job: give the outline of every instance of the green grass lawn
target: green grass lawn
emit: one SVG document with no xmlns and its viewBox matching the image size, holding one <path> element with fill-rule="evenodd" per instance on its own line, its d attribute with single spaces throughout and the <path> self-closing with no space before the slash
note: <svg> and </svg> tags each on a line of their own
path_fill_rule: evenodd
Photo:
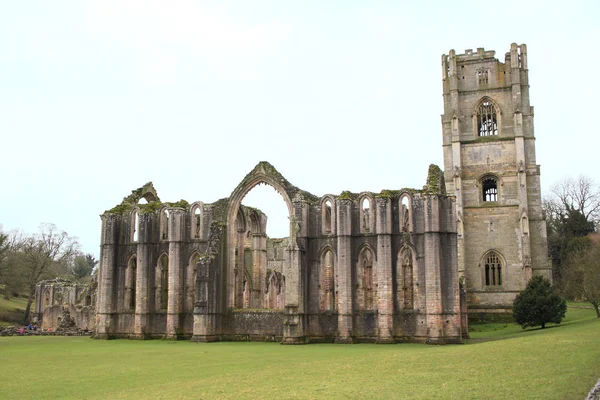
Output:
<svg viewBox="0 0 600 400">
<path fill-rule="evenodd" d="M 260 398 L 327 398 L 484 399 L 583 399 L 600 376 L 600 322 L 592 309 L 570 308 L 562 325 L 547 328 L 522 330 L 516 325 L 496 324 L 475 326 L 471 341 L 465 345 L 434 346 L 410 344 L 386 345 L 332 345 L 284 346 L 274 343 L 216 343 L 206 344 L 160 341 L 98 341 L 83 337 L 0 337 L 0 397 L 19 399 L 67 398 L 122 399 L 161 398 L 165 399 Z"/>
<path fill-rule="evenodd" d="M 13 325 L 22 324 L 24 318 L 25 310 L 27 303 L 27 299 L 22 297 L 13 297 L 9 300 L 4 299 L 3 295 L 0 294 L 0 326 L 8 326 Z"/>
</svg>

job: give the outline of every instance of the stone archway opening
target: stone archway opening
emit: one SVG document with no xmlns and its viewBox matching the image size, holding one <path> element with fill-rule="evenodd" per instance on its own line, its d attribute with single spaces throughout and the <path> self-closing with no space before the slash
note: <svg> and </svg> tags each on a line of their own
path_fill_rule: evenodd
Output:
<svg viewBox="0 0 600 400">
<path fill-rule="evenodd" d="M 229 244 L 230 266 L 233 265 L 234 295 L 232 300 L 233 308 L 249 308 L 253 309 L 276 308 L 283 308 L 285 296 L 285 277 L 284 273 L 290 234 L 290 221 L 289 206 L 284 195 L 277 191 L 271 184 L 264 181 L 259 181 L 253 186 L 248 188 L 241 197 L 237 211 L 231 220 L 234 224 L 228 224 L 230 239 Z"/>
</svg>

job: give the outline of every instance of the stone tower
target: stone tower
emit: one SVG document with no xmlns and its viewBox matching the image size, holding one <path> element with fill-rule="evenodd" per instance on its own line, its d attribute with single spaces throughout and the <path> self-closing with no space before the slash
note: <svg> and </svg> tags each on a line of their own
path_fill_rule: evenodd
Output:
<svg viewBox="0 0 600 400">
<path fill-rule="evenodd" d="M 522 290 L 532 275 L 542 275 L 550 279 L 551 275 L 547 252 L 546 224 L 542 212 L 540 185 L 540 166 L 536 164 L 533 121 L 534 109 L 530 104 L 526 45 L 513 43 L 503 63 L 495 58 L 495 51 L 487 51 L 482 48 L 457 55 L 454 50 L 442 56 L 442 65 L 444 112 L 442 116 L 443 146 L 445 176 L 448 192 L 455 194 L 457 207 L 458 254 L 459 272 L 467 286 L 469 314 L 474 317 L 481 313 L 507 312 L 518 291 Z"/>
</svg>

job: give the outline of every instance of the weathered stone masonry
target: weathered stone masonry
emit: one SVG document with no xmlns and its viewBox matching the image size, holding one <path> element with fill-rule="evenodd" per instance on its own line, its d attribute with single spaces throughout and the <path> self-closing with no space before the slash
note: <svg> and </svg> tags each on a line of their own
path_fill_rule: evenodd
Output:
<svg viewBox="0 0 600 400">
<path fill-rule="evenodd" d="M 460 342 L 462 338 L 456 244 L 455 202 L 453 197 L 447 196 L 441 170 L 432 165 L 425 189 L 340 194 L 317 197 L 292 185 L 270 164 L 261 161 L 228 197 L 211 204 L 161 203 L 151 183 L 135 191 L 120 204 L 102 215 L 102 235 L 96 337 L 164 338 L 190 338 L 195 341 L 234 340 L 280 340 L 284 343 L 335 341 L 339 343 L 417 341 L 432 343 Z M 283 239 L 271 239 L 266 236 L 266 216 L 259 210 L 240 204 L 245 195 L 258 184 L 269 184 L 281 194 L 290 214 L 290 236 Z M 143 197 L 149 204 L 138 204 Z"/>
<path fill-rule="evenodd" d="M 146 337 L 189 338 L 195 341 L 234 340 L 280 340 L 284 343 L 335 341 L 339 343 L 417 341 L 433 343 L 460 342 L 467 334 L 467 316 L 507 314 L 516 293 L 524 288 L 531 275 L 551 276 L 547 253 L 546 228 L 541 206 L 540 167 L 536 164 L 533 128 L 533 109 L 530 105 L 526 46 L 512 44 L 503 64 L 483 48 L 457 55 L 453 50 L 442 56 L 444 111 L 442 118 L 444 173 L 432 165 L 424 190 L 404 190 L 315 196 L 290 184 L 272 165 L 261 161 L 227 198 L 211 203 L 161 203 L 151 183 L 130 194 L 121 204 L 103 214 L 96 337 Z M 290 237 L 275 240 L 266 236 L 266 216 L 259 210 L 241 205 L 243 197 L 259 183 L 275 187 L 287 205 L 290 221 Z"/>
<path fill-rule="evenodd" d="M 540 180 L 540 166 L 536 164 L 533 122 L 534 108 L 530 104 L 527 56 L 527 46 L 513 43 L 503 63 L 496 59 L 494 51 L 487 51 L 482 48 L 457 55 L 453 50 L 442 56 L 444 111 L 442 117 L 445 178 L 449 193 L 456 195 L 459 270 L 466 282 L 470 315 L 500 313 L 510 312 L 510 306 L 517 293 L 524 289 L 532 275 L 539 274 L 551 279 L 551 267 L 548 261 L 546 227 L 542 211 Z"/>
</svg>

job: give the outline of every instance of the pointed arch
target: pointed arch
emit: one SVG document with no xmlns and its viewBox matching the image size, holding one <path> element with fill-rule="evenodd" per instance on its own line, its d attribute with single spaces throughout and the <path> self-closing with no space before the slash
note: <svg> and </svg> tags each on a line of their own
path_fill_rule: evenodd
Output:
<svg viewBox="0 0 600 400">
<path fill-rule="evenodd" d="M 129 310 L 134 311 L 136 307 L 136 294 L 137 272 L 137 255 L 134 253 L 128 257 L 125 274 L 125 291 L 123 301 L 123 310 Z"/>
<path fill-rule="evenodd" d="M 402 192 L 399 198 L 400 222 L 400 232 L 405 233 L 413 233 L 413 214 L 412 209 L 413 199 L 411 194 L 407 192 Z"/>
<path fill-rule="evenodd" d="M 246 268 L 243 268 L 242 294 L 242 308 L 246 309 L 250 308 L 251 300 L 252 285 L 252 281 L 251 277 Z"/>
<path fill-rule="evenodd" d="M 415 286 L 414 282 L 416 277 L 415 268 L 417 262 L 415 249 L 409 243 L 404 243 L 400 249 L 398 255 L 396 262 L 396 268 L 395 275 L 396 279 L 395 290 L 395 297 L 396 307 L 398 310 L 405 309 L 414 309 L 414 291 Z"/>
<path fill-rule="evenodd" d="M 290 227 L 296 223 L 292 198 L 293 192 L 298 190 L 277 172 L 269 163 L 261 162 L 253 169 L 235 189 L 229 198 L 227 212 L 227 227 L 234 227 L 242 201 L 246 194 L 256 186 L 260 184 L 267 184 L 274 188 L 282 197 L 288 209 L 288 216 L 290 220 Z M 228 307 L 235 307 L 237 295 L 236 290 L 236 276 L 235 272 L 236 250 L 235 246 L 228 246 L 227 265 L 227 303 Z M 235 243 L 236 236 L 237 232 L 233 229 L 228 229 L 228 243 Z M 290 228 L 290 241 L 295 238 Z M 259 287 L 261 282 L 256 282 Z"/>
<path fill-rule="evenodd" d="M 190 207 L 191 222 L 190 227 L 191 228 L 190 235 L 191 240 L 202 240 L 204 235 L 203 236 L 204 224 L 204 203 L 200 202 L 194 202 Z"/>
<path fill-rule="evenodd" d="M 285 290 L 283 275 L 276 271 L 271 271 L 267 279 L 267 292 L 265 308 L 276 309 L 283 308 L 284 303 L 283 302 L 284 298 Z"/>
<path fill-rule="evenodd" d="M 184 312 L 193 313 L 195 290 L 195 285 L 197 273 L 197 265 L 200 259 L 201 255 L 198 250 L 194 250 L 190 256 L 186 269 L 184 279 L 185 279 L 184 290 Z"/>
<path fill-rule="evenodd" d="M 133 242 L 137 242 L 138 240 L 139 228 L 139 211 L 137 207 L 131 211 L 130 218 L 130 241 Z"/>
<path fill-rule="evenodd" d="M 335 199 L 333 195 L 329 195 L 322 196 L 321 203 L 321 227 L 322 234 L 327 235 L 335 234 L 336 230 L 336 218 Z"/>
<path fill-rule="evenodd" d="M 494 249 L 490 249 L 484 253 L 480 261 L 480 266 L 481 268 L 483 287 L 501 287 L 505 281 L 506 267 L 506 262 L 501 253 Z"/>
<path fill-rule="evenodd" d="M 373 310 L 377 309 L 377 292 L 375 288 L 375 282 L 377 281 L 375 267 L 375 254 L 371 247 L 366 243 L 361 246 L 357 260 L 357 284 L 355 288 L 355 297 L 357 304 L 359 310 Z"/>
<path fill-rule="evenodd" d="M 169 290 L 168 285 L 168 279 L 169 259 L 167 253 L 163 252 L 159 257 L 155 271 L 155 307 L 156 311 L 166 311 L 168 304 L 168 294 Z"/>
<path fill-rule="evenodd" d="M 490 97 L 484 96 L 478 102 L 473 113 L 473 120 L 474 134 L 479 137 L 496 136 L 500 134 L 500 118 L 501 114 L 500 109 L 497 103 L 493 101 Z"/>
<path fill-rule="evenodd" d="M 375 224 L 374 199 L 371 193 L 364 192 L 359 195 L 358 201 L 359 207 L 359 227 L 361 233 L 375 233 Z"/>
<path fill-rule="evenodd" d="M 164 206 L 160 208 L 159 213 L 159 223 L 160 239 L 161 241 L 165 241 L 169 240 L 169 212 L 168 207 Z"/>
<path fill-rule="evenodd" d="M 330 246 L 326 246 L 321 250 L 319 280 L 319 307 L 321 312 L 334 312 L 336 307 L 335 306 L 335 265 L 336 259 L 335 254 Z"/>
</svg>

